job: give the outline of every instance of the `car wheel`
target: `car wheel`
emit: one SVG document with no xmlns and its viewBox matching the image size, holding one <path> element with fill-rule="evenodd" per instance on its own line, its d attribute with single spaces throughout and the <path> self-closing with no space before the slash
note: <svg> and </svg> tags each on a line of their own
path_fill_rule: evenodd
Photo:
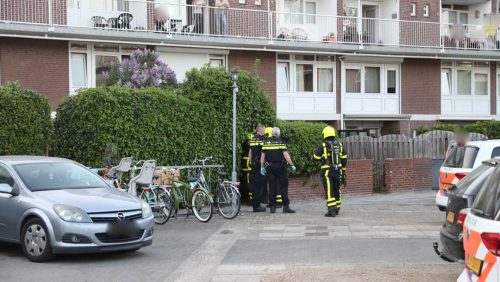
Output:
<svg viewBox="0 0 500 282">
<path fill-rule="evenodd" d="M 31 261 L 36 262 L 45 262 L 51 260 L 53 257 L 52 251 L 50 243 L 48 231 L 45 225 L 41 219 L 37 218 L 33 218 L 24 224 L 21 234 L 21 242 L 22 249 L 27 258 Z"/>
<path fill-rule="evenodd" d="M 446 207 L 440 206 L 438 206 L 439 211 L 443 212 L 446 211 Z"/>
</svg>

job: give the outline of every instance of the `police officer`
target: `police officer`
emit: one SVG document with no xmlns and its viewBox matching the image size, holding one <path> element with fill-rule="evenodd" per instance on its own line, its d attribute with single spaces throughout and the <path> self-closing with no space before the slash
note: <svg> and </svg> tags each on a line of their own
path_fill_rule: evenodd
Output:
<svg viewBox="0 0 500 282">
<path fill-rule="evenodd" d="M 327 207 L 328 211 L 325 216 L 330 217 L 334 217 L 339 214 L 339 212 L 341 205 L 341 193 L 340 188 L 341 180 L 345 175 L 345 170 L 347 163 L 347 156 L 342 144 L 336 138 L 336 130 L 329 126 L 324 128 L 322 133 L 324 141 L 317 148 L 314 153 L 314 158 L 317 160 L 321 160 L 321 169 L 320 178 L 326 193 Z"/>
<path fill-rule="evenodd" d="M 283 203 L 281 194 L 279 190 L 279 188 L 277 192 L 276 190 L 276 198 L 275 196 L 276 206 L 277 208 L 281 208 Z M 264 142 L 272 137 L 272 127 L 266 127 L 265 130 L 265 136 L 266 138 Z M 270 191 L 269 190 L 269 182 L 267 178 L 265 180 L 264 188 L 265 186 L 264 191 Z M 267 207 L 270 207 L 270 204 L 272 201 L 270 197 L 270 193 L 268 192 L 268 197 L 269 199 Z"/>
<path fill-rule="evenodd" d="M 277 126 L 272 129 L 272 137 L 267 140 L 262 149 L 261 164 L 261 175 L 268 175 L 269 185 L 269 197 L 271 201 L 270 204 L 271 213 L 275 213 L 276 209 L 276 203 L 275 199 L 279 182 L 279 191 L 281 192 L 283 203 L 283 213 L 296 213 L 289 206 L 290 203 L 288 197 L 288 177 L 287 164 L 291 166 L 292 171 L 296 170 L 294 165 L 288 152 L 287 147 L 280 138 L 280 130 Z"/>
<path fill-rule="evenodd" d="M 264 185 L 264 176 L 260 173 L 261 167 L 261 160 L 260 162 L 262 148 L 265 138 L 264 136 L 265 132 L 265 128 L 262 124 L 258 124 L 256 130 L 257 133 L 254 135 L 250 141 L 250 148 L 248 156 L 251 162 L 251 169 L 250 180 L 251 184 L 250 188 L 252 192 L 252 198 L 253 212 L 264 212 L 266 211 L 265 207 L 260 206 Z"/>
<path fill-rule="evenodd" d="M 253 133 L 248 133 L 246 140 L 242 144 L 241 166 L 240 185 L 240 192 L 244 195 L 244 193 L 248 193 L 248 202 L 252 203 L 252 192 L 249 186 L 250 184 L 250 180 L 251 164 L 249 156 L 250 146 L 250 141 L 253 137 Z"/>
</svg>

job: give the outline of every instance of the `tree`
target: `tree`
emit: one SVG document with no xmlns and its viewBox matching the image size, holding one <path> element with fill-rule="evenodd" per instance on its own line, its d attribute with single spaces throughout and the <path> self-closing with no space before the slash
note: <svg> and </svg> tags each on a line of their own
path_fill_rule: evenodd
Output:
<svg viewBox="0 0 500 282">
<path fill-rule="evenodd" d="M 121 85 L 135 88 L 148 87 L 168 87 L 177 85 L 176 73 L 165 63 L 159 59 L 159 53 L 146 49 L 138 49 L 132 53 L 130 59 L 123 59 L 121 63 L 112 62 L 110 70 L 103 72 L 106 86 Z"/>
</svg>

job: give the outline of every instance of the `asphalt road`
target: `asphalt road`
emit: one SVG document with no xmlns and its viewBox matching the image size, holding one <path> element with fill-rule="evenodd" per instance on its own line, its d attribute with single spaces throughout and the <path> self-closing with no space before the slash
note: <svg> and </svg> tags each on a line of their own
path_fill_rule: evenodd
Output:
<svg viewBox="0 0 500 282">
<path fill-rule="evenodd" d="M 439 229 L 444 219 L 444 213 L 439 212 L 433 204 L 434 192 L 420 192 L 367 196 L 347 197 L 339 218 L 324 218 L 325 207 L 322 199 L 291 203 L 298 213 L 292 215 L 277 213 L 273 215 L 268 213 L 252 214 L 249 207 L 242 207 L 242 214 L 230 222 L 216 215 L 208 224 L 198 223 L 194 217 L 172 219 L 165 225 L 156 227 L 153 246 L 131 253 L 60 256 L 53 262 L 40 264 L 28 262 L 17 245 L 0 243 L 0 281 L 225 281 L 455 281 L 464 265 L 445 263 L 434 254 L 432 243 L 438 240 Z"/>
</svg>

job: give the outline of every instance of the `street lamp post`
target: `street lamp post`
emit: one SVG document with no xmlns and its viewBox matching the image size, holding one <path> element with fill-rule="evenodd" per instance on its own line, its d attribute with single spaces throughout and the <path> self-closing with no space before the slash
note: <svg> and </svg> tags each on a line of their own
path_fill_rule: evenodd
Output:
<svg viewBox="0 0 500 282">
<path fill-rule="evenodd" d="M 238 80 L 238 70 L 236 69 L 232 71 L 233 85 L 233 130 L 232 139 L 233 137 L 232 144 L 232 174 L 231 181 L 235 184 L 237 179 L 236 166 L 236 107 L 238 88 L 237 82 Z"/>
</svg>

